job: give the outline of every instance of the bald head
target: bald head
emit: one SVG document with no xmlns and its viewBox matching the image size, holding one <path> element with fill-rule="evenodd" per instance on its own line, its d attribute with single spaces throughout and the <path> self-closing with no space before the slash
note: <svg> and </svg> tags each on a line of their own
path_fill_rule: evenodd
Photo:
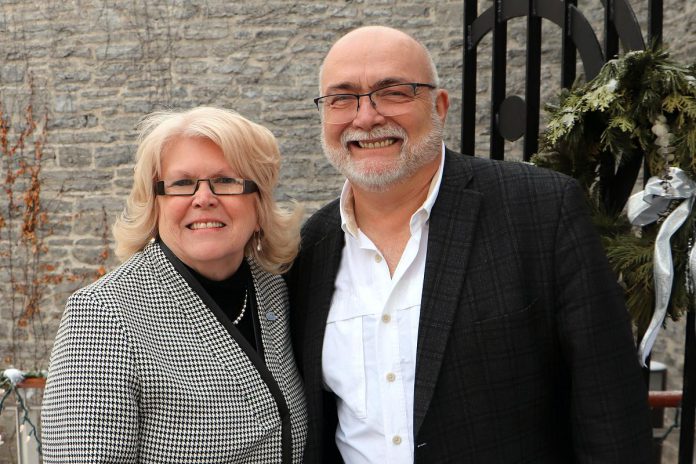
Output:
<svg viewBox="0 0 696 464">
<path fill-rule="evenodd" d="M 398 60 L 408 60 L 410 67 L 424 78 L 420 81 L 439 85 L 438 74 L 431 56 L 427 49 L 419 42 L 411 36 L 399 30 L 383 26 L 367 26 L 353 30 L 336 41 L 327 54 L 320 68 L 319 78 L 320 92 L 324 92 L 326 87 L 324 79 L 327 69 L 331 70 L 337 66 L 344 66 L 349 63 L 354 64 L 361 64 L 367 67 L 374 66 L 380 66 Z"/>
</svg>

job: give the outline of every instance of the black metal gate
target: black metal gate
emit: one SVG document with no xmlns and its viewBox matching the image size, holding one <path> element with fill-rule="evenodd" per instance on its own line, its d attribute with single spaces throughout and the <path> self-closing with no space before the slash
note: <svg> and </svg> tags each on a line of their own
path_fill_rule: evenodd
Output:
<svg viewBox="0 0 696 464">
<path fill-rule="evenodd" d="M 645 43 L 639 24 L 627 0 L 602 0 L 604 11 L 604 39 L 601 44 L 589 22 L 578 7 L 578 0 L 493 0 L 493 6 L 478 14 L 478 0 L 464 0 L 464 45 L 463 50 L 461 152 L 474 155 L 476 136 L 477 48 L 484 35 L 492 34 L 491 90 L 490 95 L 490 141 L 489 156 L 494 159 L 504 159 L 505 140 L 514 141 L 524 136 L 523 159 L 528 160 L 538 149 L 540 105 L 542 30 L 542 19 L 548 19 L 562 30 L 560 86 L 568 89 L 576 79 L 576 67 L 579 57 L 586 79 L 591 79 L 596 76 L 604 63 L 618 54 L 620 43 L 625 51 L 645 49 Z M 693 360 L 696 355 L 696 316 L 691 312 L 687 315 L 679 458 L 679 464 L 692 464 L 693 460 L 696 371 Z M 506 95 L 507 51 L 508 22 L 514 18 L 527 18 L 526 78 L 524 96 Z M 642 160 L 637 156 L 634 163 L 621 166 L 616 175 L 621 185 L 617 199 L 619 210 L 627 200 L 639 172 Z M 662 38 L 663 0 L 648 0 L 648 43 L 660 43 Z"/>
</svg>

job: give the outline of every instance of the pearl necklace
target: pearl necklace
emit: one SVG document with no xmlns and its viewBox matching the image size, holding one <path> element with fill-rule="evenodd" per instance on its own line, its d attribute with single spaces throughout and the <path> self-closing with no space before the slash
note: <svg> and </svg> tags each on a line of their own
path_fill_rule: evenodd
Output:
<svg viewBox="0 0 696 464">
<path fill-rule="evenodd" d="M 232 322 L 233 325 L 237 325 L 241 320 L 244 316 L 247 304 L 247 299 L 248 293 L 246 289 L 245 291 L 245 296 L 243 305 L 240 313 L 236 319 Z"/>
</svg>

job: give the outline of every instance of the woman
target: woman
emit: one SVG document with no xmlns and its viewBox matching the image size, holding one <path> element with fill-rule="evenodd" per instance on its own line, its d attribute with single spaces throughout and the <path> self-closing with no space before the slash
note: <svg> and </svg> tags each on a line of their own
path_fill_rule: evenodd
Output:
<svg viewBox="0 0 696 464">
<path fill-rule="evenodd" d="M 231 111 L 212 108 L 198 108 L 182 113 L 155 113 L 144 121 L 133 186 L 124 211 L 114 227 L 117 255 L 128 261 L 98 281 L 76 292 L 68 301 L 53 350 L 42 410 L 44 463 L 90 463 L 301 463 L 306 431 L 306 415 L 302 387 L 290 347 L 286 285 L 279 274 L 287 269 L 298 251 L 300 211 L 291 214 L 278 208 L 272 197 L 279 173 L 279 150 L 271 132 Z"/>
</svg>

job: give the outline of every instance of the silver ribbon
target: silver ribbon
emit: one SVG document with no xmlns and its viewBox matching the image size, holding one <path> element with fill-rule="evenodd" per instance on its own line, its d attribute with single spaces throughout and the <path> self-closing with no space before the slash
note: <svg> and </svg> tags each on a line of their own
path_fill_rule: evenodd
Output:
<svg viewBox="0 0 696 464">
<path fill-rule="evenodd" d="M 677 168 L 670 167 L 666 176 L 662 177 L 651 177 L 648 181 L 644 190 L 631 196 L 628 201 L 627 212 L 629 220 L 633 225 L 642 226 L 655 222 L 663 215 L 673 200 L 685 200 L 665 218 L 659 230 L 656 238 L 653 262 L 653 273 L 655 285 L 655 307 L 651 321 L 641 341 L 638 352 L 639 360 L 642 366 L 646 368 L 646 359 L 650 353 L 667 312 L 674 275 L 674 270 L 671 249 L 670 240 L 673 235 L 682 225 L 691 213 L 696 193 L 696 183 L 689 178 L 685 172 Z M 689 265 L 691 269 L 696 269 L 696 253 L 692 250 L 689 257 Z"/>
<path fill-rule="evenodd" d="M 12 386 L 16 386 L 19 383 L 23 381 L 25 377 L 23 372 L 14 368 L 10 368 L 3 371 L 3 376 L 10 382 Z"/>
</svg>

